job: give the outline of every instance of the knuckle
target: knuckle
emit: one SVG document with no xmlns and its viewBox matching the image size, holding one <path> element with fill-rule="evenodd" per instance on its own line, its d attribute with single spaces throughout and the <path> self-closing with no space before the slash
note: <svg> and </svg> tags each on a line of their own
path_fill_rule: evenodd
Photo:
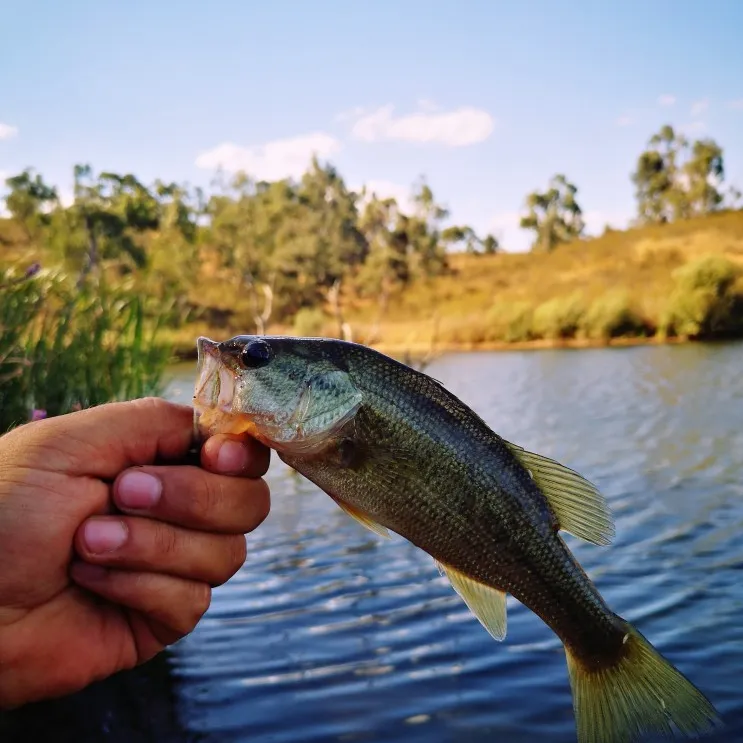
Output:
<svg viewBox="0 0 743 743">
<path fill-rule="evenodd" d="M 154 539 L 155 545 L 155 549 L 159 558 L 165 557 L 170 558 L 174 557 L 177 553 L 179 548 L 179 535 L 175 529 L 165 524 L 159 524 L 155 530 L 155 535 Z"/>
<path fill-rule="evenodd" d="M 221 499 L 221 487 L 218 482 L 214 482 L 215 478 L 211 477 L 205 472 L 201 472 L 198 480 L 190 490 L 190 497 L 188 501 L 189 515 L 200 524 L 207 524 L 213 519 L 215 508 Z"/>
<path fill-rule="evenodd" d="M 130 404 L 137 408 L 141 408 L 143 413 L 148 413 L 154 415 L 163 414 L 170 404 L 165 399 L 148 395 L 147 397 L 139 398 L 131 401 Z"/>
</svg>

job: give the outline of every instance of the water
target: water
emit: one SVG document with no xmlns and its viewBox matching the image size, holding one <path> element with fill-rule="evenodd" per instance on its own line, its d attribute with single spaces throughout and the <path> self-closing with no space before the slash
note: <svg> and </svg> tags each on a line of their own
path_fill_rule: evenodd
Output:
<svg viewBox="0 0 743 743">
<path fill-rule="evenodd" d="M 401 539 L 381 540 L 351 520 L 325 495 L 275 460 L 268 475 L 273 495 L 272 515 L 249 539 L 249 558 L 239 575 L 214 593 L 213 605 L 197 629 L 153 665 L 97 686 L 69 699 L 45 705 L 45 717 L 27 712 L 20 726 L 28 730 L 67 731 L 72 740 L 237 741 L 276 743 L 347 741 L 426 743 L 493 741 L 567 743 L 576 740 L 564 653 L 553 633 L 525 608 L 509 598 L 508 636 L 504 644 L 493 641 L 440 576 L 430 558 Z M 641 631 L 709 696 L 726 719 L 727 727 L 708 741 L 743 741 L 743 621 L 743 377 L 743 344 L 564 351 L 510 352 L 446 355 L 427 370 L 480 413 L 502 436 L 573 466 L 595 482 L 607 496 L 616 515 L 617 537 L 612 547 L 600 548 L 567 539 L 613 609 L 637 624 Z M 193 367 L 176 370 L 167 395 L 186 402 L 191 395 Z"/>
</svg>

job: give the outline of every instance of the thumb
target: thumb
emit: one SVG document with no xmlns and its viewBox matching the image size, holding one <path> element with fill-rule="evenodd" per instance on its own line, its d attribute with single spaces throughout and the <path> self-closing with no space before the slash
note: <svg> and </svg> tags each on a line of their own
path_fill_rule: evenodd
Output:
<svg viewBox="0 0 743 743">
<path fill-rule="evenodd" d="M 14 463 L 76 475 L 87 475 L 100 478 L 112 478 L 129 466 L 151 464 L 157 459 L 175 459 L 184 457 L 193 443 L 193 409 L 189 406 L 172 403 L 160 398 L 151 397 L 125 402 L 109 403 L 84 410 L 31 423 L 15 429 L 4 437 L 10 450 L 15 449 Z"/>
</svg>

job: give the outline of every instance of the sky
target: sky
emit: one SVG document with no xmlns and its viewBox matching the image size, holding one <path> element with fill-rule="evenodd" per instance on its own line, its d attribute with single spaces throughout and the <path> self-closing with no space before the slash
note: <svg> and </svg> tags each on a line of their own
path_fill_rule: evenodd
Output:
<svg viewBox="0 0 743 743">
<path fill-rule="evenodd" d="M 411 186 L 423 176 L 455 222 L 496 234 L 507 250 L 526 250 L 531 235 L 517 227 L 527 193 L 545 188 L 553 174 L 563 173 L 575 184 L 590 233 L 626 225 L 636 210 L 630 173 L 651 135 L 667 122 L 693 138 L 711 137 L 724 147 L 727 182 L 743 190 L 743 4 L 740 0 L 572 1 L 376 0 L 372 3 L 325 0 L 264 1 L 114 0 L 32 0 L 0 6 L 0 173 L 6 177 L 32 166 L 69 199 L 74 163 L 89 163 L 98 171 L 131 172 L 148 183 L 158 178 L 208 187 L 217 169 L 244 170 L 261 180 L 300 175 L 313 153 L 336 166 L 349 186 L 408 200 Z"/>
</svg>

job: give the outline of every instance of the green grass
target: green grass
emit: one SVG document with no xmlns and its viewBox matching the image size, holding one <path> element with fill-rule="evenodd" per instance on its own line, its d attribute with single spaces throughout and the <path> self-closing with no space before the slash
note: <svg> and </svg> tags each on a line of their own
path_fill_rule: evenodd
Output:
<svg viewBox="0 0 743 743">
<path fill-rule="evenodd" d="M 11 270 L 0 270 L 0 432 L 27 420 L 36 408 L 52 416 L 110 401 L 130 399 L 160 392 L 163 371 L 171 356 L 170 349 L 157 339 L 157 321 L 148 320 L 147 301 L 135 295 L 124 285 L 113 288 L 103 283 L 91 284 L 79 289 L 63 274 L 43 272 L 28 279 Z"/>
</svg>

